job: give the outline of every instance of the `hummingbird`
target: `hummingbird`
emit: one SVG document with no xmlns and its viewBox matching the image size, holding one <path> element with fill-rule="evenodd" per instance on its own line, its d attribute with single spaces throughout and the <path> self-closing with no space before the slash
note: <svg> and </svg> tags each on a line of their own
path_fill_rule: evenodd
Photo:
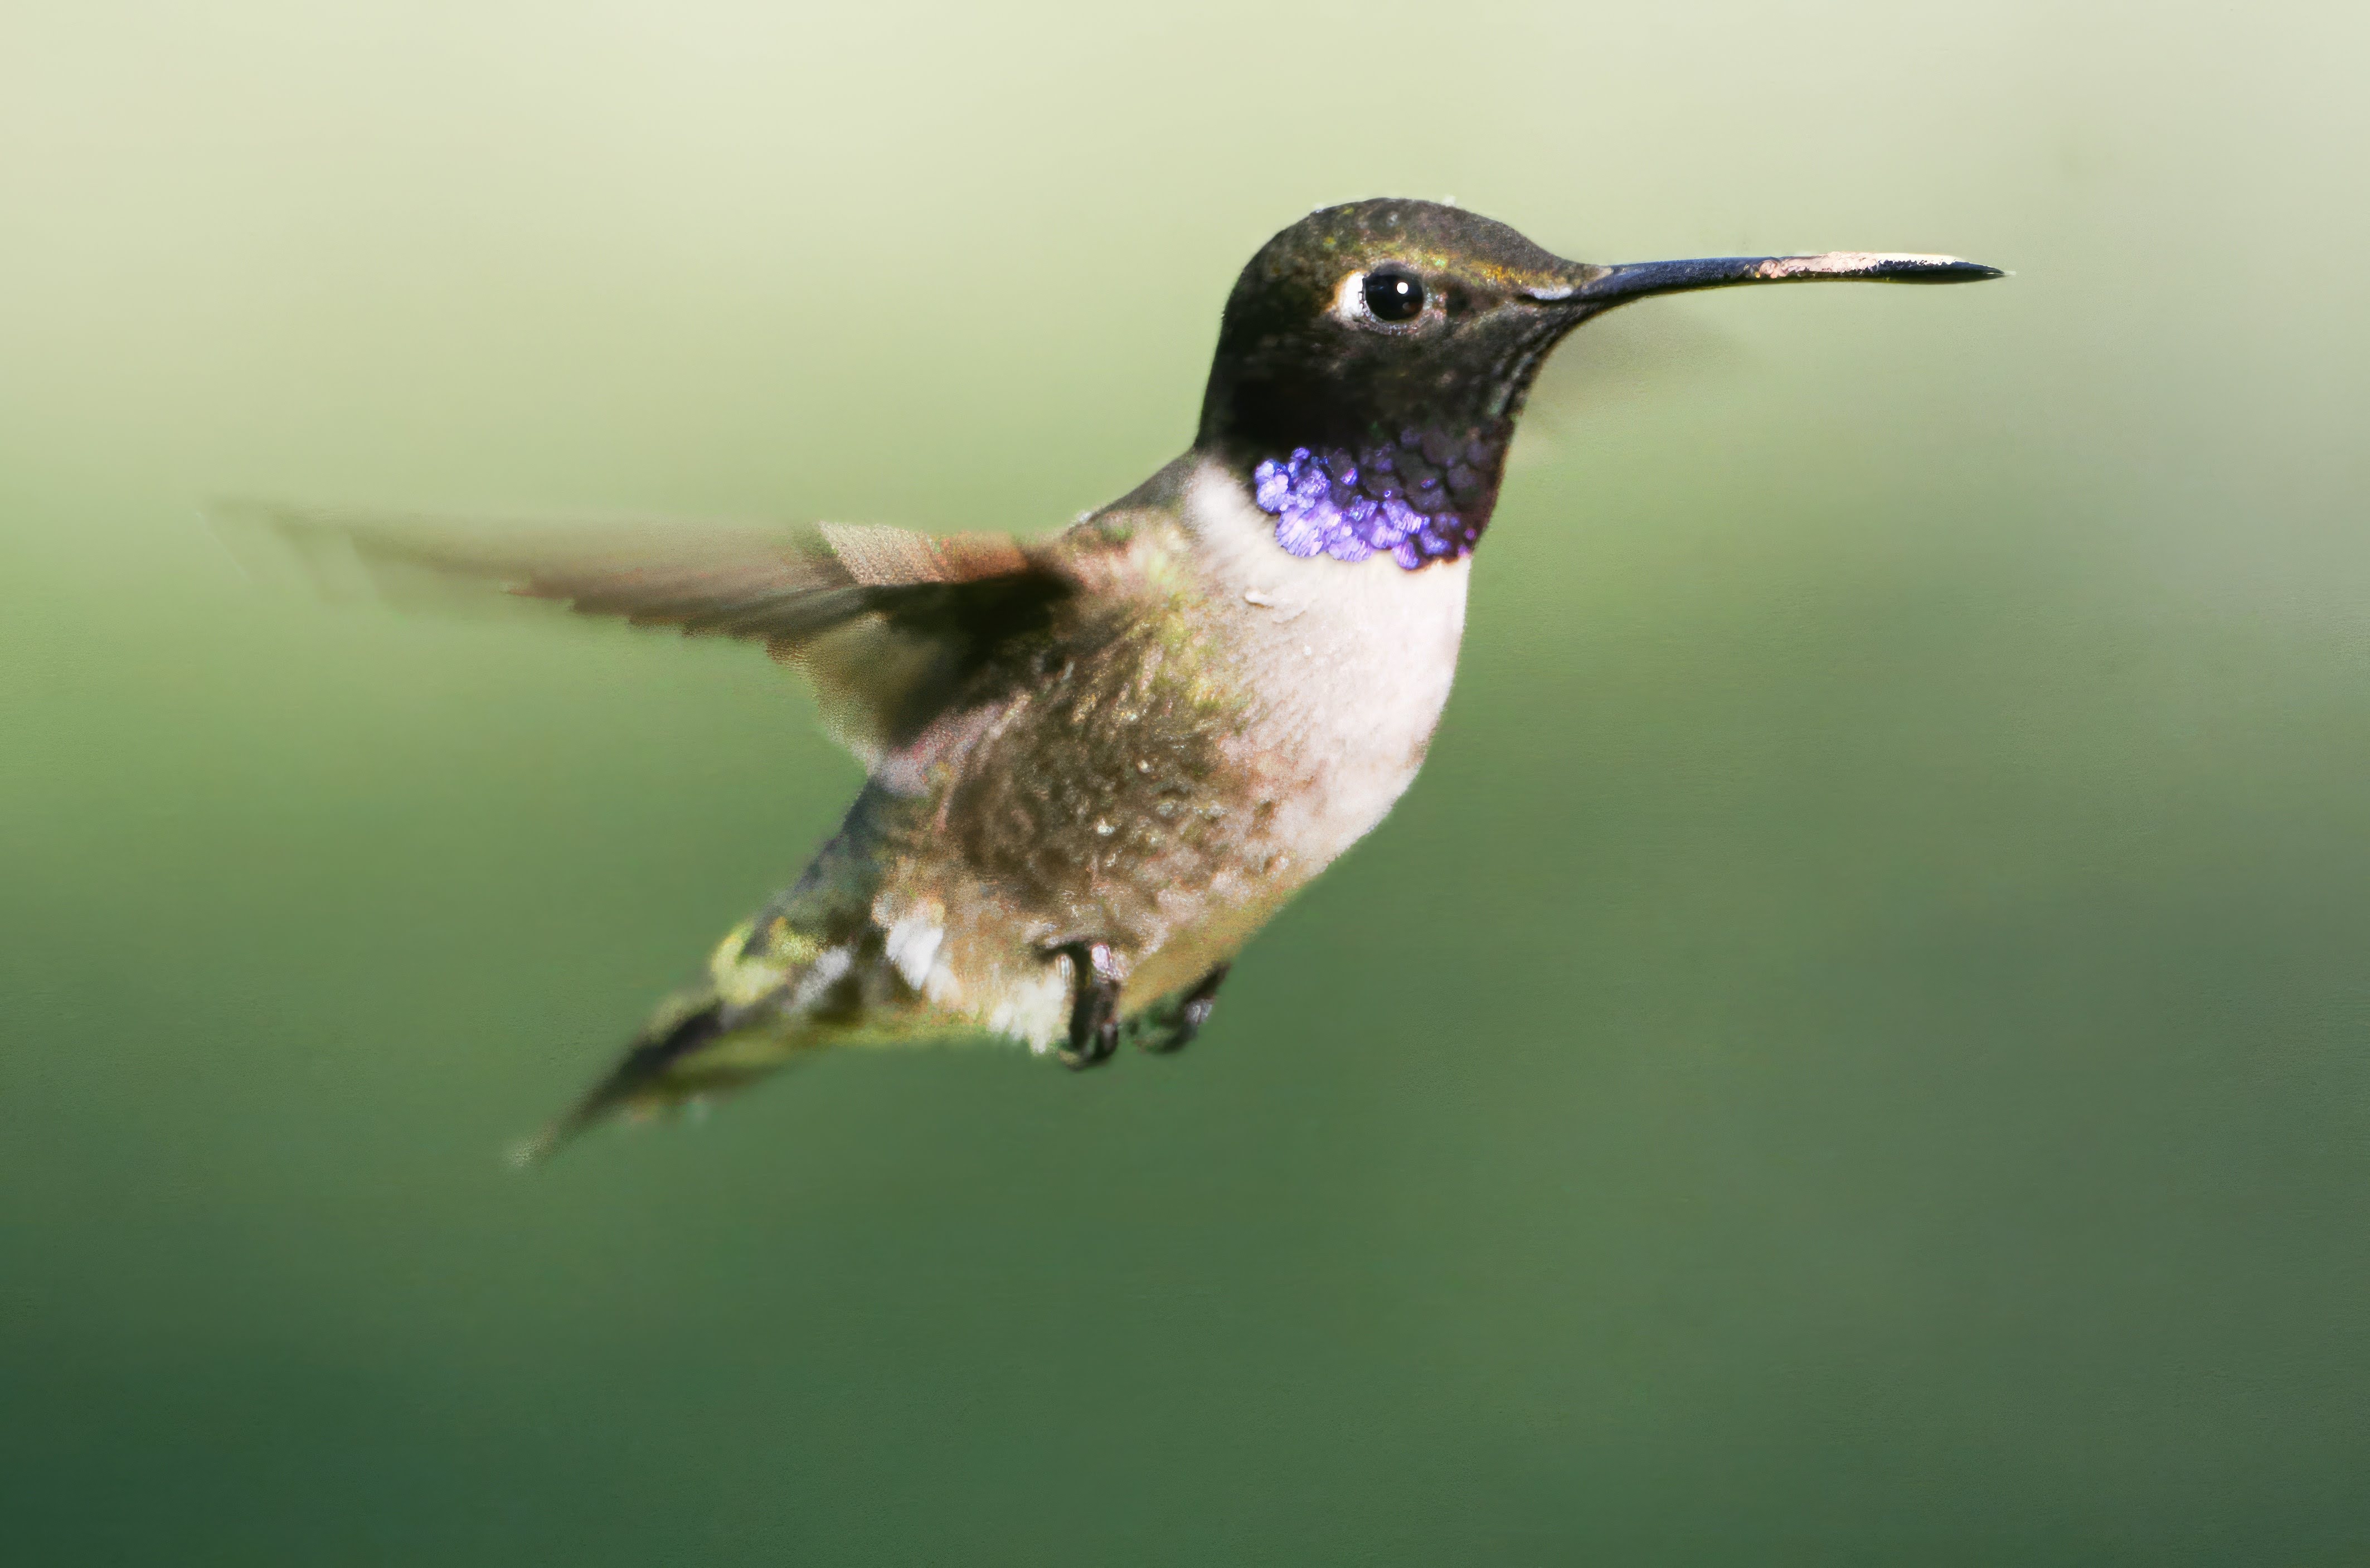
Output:
<svg viewBox="0 0 2370 1568">
<path fill-rule="evenodd" d="M 1179 1051 L 1203 1029 L 1235 958 L 1264 921 L 1386 815 L 1422 764 L 1456 668 L 1472 562 L 1492 519 L 1511 437 L 1542 362 L 1570 332 L 1607 310 L 1651 295 L 1732 286 L 1834 281 L 1949 283 L 1999 277 L 1998 269 L 1946 256 L 1859 251 L 1605 265 L 1560 259 L 1504 224 L 1429 201 L 1378 199 L 1321 208 L 1274 235 L 1247 263 L 1225 303 L 1194 440 L 1131 492 L 1040 538 L 828 524 L 777 528 L 609 524 L 506 525 L 264 506 L 245 509 L 300 555 L 489 585 L 592 616 L 754 642 L 813 683 L 827 728 L 865 764 L 867 779 L 841 824 L 792 883 L 725 935 L 687 985 L 663 1001 L 610 1070 L 522 1153 L 535 1159 L 604 1118 L 703 1102 L 829 1046 L 1001 1035 L 1081 1070 L 1110 1061 L 1123 1038 L 1154 1054 Z"/>
</svg>

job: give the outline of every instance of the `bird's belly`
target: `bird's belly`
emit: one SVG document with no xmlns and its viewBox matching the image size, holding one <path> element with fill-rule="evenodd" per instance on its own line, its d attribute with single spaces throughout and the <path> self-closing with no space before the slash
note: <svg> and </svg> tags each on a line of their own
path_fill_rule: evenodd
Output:
<svg viewBox="0 0 2370 1568">
<path fill-rule="evenodd" d="M 1445 695 L 1446 673 L 1443 671 L 1437 692 L 1403 690 L 1346 714 L 1298 702 L 1279 703 L 1227 741 L 1234 765 L 1225 771 L 1242 784 L 1235 798 L 1209 804 L 1222 827 L 1179 851 L 1116 860 L 1103 877 L 1103 908 L 1142 911 L 1141 917 L 1114 922 L 1133 963 L 1121 1001 L 1128 1012 L 1195 984 L 1216 964 L 1229 961 L 1282 906 L 1386 816 L 1418 772 Z"/>
<path fill-rule="evenodd" d="M 1245 548 L 1213 550 L 1217 600 L 1228 607 L 1229 675 L 1246 694 L 1245 722 L 1227 736 L 1230 770 L 1246 781 L 1240 835 L 1229 843 L 1230 862 L 1191 912 L 1144 953 L 1123 999 L 1132 1008 L 1191 985 L 1216 963 L 1226 961 L 1286 901 L 1383 819 L 1415 778 L 1450 691 L 1461 640 L 1468 567 L 1462 559 L 1408 572 L 1383 557 L 1355 563 L 1294 558 L 1280 550 L 1261 518 Z"/>
</svg>

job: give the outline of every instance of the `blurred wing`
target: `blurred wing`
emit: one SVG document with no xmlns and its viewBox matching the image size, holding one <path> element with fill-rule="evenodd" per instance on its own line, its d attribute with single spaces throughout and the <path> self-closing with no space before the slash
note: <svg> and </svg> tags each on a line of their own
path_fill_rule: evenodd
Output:
<svg viewBox="0 0 2370 1568">
<path fill-rule="evenodd" d="M 240 503 L 214 513 L 236 555 L 256 563 L 258 544 L 276 548 L 316 590 L 339 597 L 362 587 L 400 602 L 456 586 L 491 586 L 520 597 L 558 602 L 579 614 L 756 641 L 813 679 L 834 732 L 874 768 L 924 732 L 999 645 L 1048 624 L 1054 605 L 1076 590 L 1046 552 L 997 534 L 936 536 L 880 526 L 743 527 L 632 521 L 572 524 L 481 522 Z"/>
</svg>

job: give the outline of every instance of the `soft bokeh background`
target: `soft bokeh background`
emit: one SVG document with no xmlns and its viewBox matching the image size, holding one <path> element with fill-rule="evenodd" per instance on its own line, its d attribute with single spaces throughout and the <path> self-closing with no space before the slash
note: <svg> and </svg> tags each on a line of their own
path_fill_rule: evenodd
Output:
<svg viewBox="0 0 2370 1568">
<path fill-rule="evenodd" d="M 2362 1562 L 2370 1539 L 2370 532 L 2366 530 L 2363 7 L 1320 6 L 945 10 L 692 4 L 18 4 L 0 28 L 0 1530 L 23 1563 Z M 334 610 L 245 583 L 197 518 L 203 497 L 1050 526 L 1131 485 L 1187 439 L 1224 292 L 1256 244 L 1312 204 L 1379 192 L 1451 197 L 1593 259 L 1857 246 L 1958 251 L 2018 271 L 1980 290 L 1778 290 L 1651 303 L 1589 329 L 1554 368 L 1478 568 L 1464 669 L 1430 767 L 1392 821 L 1261 937 L 1197 1049 L 1079 1078 L 1004 1050 L 838 1056 L 690 1127 L 600 1138 L 529 1179 L 497 1154 L 580 1086 L 661 988 L 803 859 L 856 783 L 800 694 L 746 649 Z"/>
</svg>

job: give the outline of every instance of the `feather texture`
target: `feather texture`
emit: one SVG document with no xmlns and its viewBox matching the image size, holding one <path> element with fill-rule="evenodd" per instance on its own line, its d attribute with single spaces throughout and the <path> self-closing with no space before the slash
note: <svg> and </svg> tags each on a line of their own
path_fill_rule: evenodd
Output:
<svg viewBox="0 0 2370 1568">
<path fill-rule="evenodd" d="M 212 513 L 234 553 L 252 565 L 276 556 L 317 591 L 337 598 L 360 588 L 394 602 L 453 604 L 452 586 L 496 588 L 518 598 L 555 602 L 580 615 L 754 641 L 813 681 L 833 732 L 878 772 L 919 737 L 1004 641 L 1045 627 L 1054 605 L 1077 589 L 1054 550 L 992 533 L 940 536 L 874 525 L 738 526 L 635 519 L 576 522 L 483 520 L 237 502 Z"/>
</svg>

